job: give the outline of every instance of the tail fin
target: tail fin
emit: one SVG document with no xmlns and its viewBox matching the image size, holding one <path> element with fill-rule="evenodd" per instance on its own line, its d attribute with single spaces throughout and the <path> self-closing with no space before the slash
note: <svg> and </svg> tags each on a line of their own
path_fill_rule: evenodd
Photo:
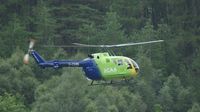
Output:
<svg viewBox="0 0 200 112">
<path fill-rule="evenodd" d="M 30 52 L 32 56 L 33 56 L 35 60 L 38 64 L 42 63 L 46 62 L 45 61 L 37 52 L 33 50 L 33 51 Z"/>
</svg>

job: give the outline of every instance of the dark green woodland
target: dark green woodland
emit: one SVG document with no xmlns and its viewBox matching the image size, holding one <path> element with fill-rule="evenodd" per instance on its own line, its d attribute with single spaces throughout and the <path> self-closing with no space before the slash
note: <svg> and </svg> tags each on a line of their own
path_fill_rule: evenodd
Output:
<svg viewBox="0 0 200 112">
<path fill-rule="evenodd" d="M 200 0 L 0 0 L 0 112 L 200 112 Z M 98 44 L 116 44 L 156 40 L 164 40 L 164 42 L 152 44 L 108 49 L 114 51 L 118 55 L 123 55 L 136 60 L 140 67 L 140 72 L 137 78 L 132 81 L 133 83 L 123 85 L 93 86 L 88 86 L 90 83 L 86 78 L 81 68 L 64 68 L 57 70 L 50 68 L 43 69 L 37 66 L 32 57 L 28 66 L 23 63 L 23 57 L 27 52 L 29 38 L 34 38 L 36 41 L 35 49 L 47 60 L 54 59 L 85 59 L 89 53 L 105 52 L 105 49 L 93 48 L 53 48 L 43 47 L 43 45 L 70 45 L 71 43 Z"/>
</svg>

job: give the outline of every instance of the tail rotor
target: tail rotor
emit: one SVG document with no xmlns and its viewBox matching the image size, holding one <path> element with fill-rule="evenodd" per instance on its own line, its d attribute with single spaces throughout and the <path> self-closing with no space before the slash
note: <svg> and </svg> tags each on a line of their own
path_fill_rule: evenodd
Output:
<svg viewBox="0 0 200 112">
<path fill-rule="evenodd" d="M 29 48 L 27 54 L 26 53 L 23 60 L 24 64 L 29 64 L 29 60 L 30 54 L 29 56 L 30 53 L 33 49 L 35 42 L 35 40 L 34 39 L 30 39 Z"/>
</svg>

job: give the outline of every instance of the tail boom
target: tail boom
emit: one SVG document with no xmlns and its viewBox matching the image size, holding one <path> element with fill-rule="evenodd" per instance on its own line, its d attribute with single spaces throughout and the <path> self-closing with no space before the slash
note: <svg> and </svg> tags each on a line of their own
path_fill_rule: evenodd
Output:
<svg viewBox="0 0 200 112">
<path fill-rule="evenodd" d="M 58 60 L 46 61 L 35 51 L 34 50 L 29 53 L 33 56 L 33 57 L 39 66 L 43 68 L 50 67 L 57 69 L 57 68 L 68 67 L 82 67 L 81 61 L 76 61 L 62 60 L 63 61 Z"/>
<path fill-rule="evenodd" d="M 80 62 L 81 61 L 66 61 L 68 60 L 64 61 L 59 61 L 55 60 L 53 61 L 48 61 L 41 63 L 39 63 L 39 66 L 43 67 L 41 68 L 51 67 L 55 68 L 56 70 L 56 68 L 69 67 L 81 67 Z"/>
<path fill-rule="evenodd" d="M 30 53 L 38 64 L 43 63 L 46 61 L 35 51 L 33 49 Z"/>
</svg>

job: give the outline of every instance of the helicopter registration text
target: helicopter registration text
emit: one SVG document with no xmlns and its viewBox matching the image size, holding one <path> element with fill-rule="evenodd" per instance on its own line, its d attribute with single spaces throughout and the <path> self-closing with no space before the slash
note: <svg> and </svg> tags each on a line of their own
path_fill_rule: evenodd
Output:
<svg viewBox="0 0 200 112">
<path fill-rule="evenodd" d="M 115 68 L 105 68 L 104 71 L 104 73 L 109 73 L 116 72 L 118 70 Z"/>
</svg>

